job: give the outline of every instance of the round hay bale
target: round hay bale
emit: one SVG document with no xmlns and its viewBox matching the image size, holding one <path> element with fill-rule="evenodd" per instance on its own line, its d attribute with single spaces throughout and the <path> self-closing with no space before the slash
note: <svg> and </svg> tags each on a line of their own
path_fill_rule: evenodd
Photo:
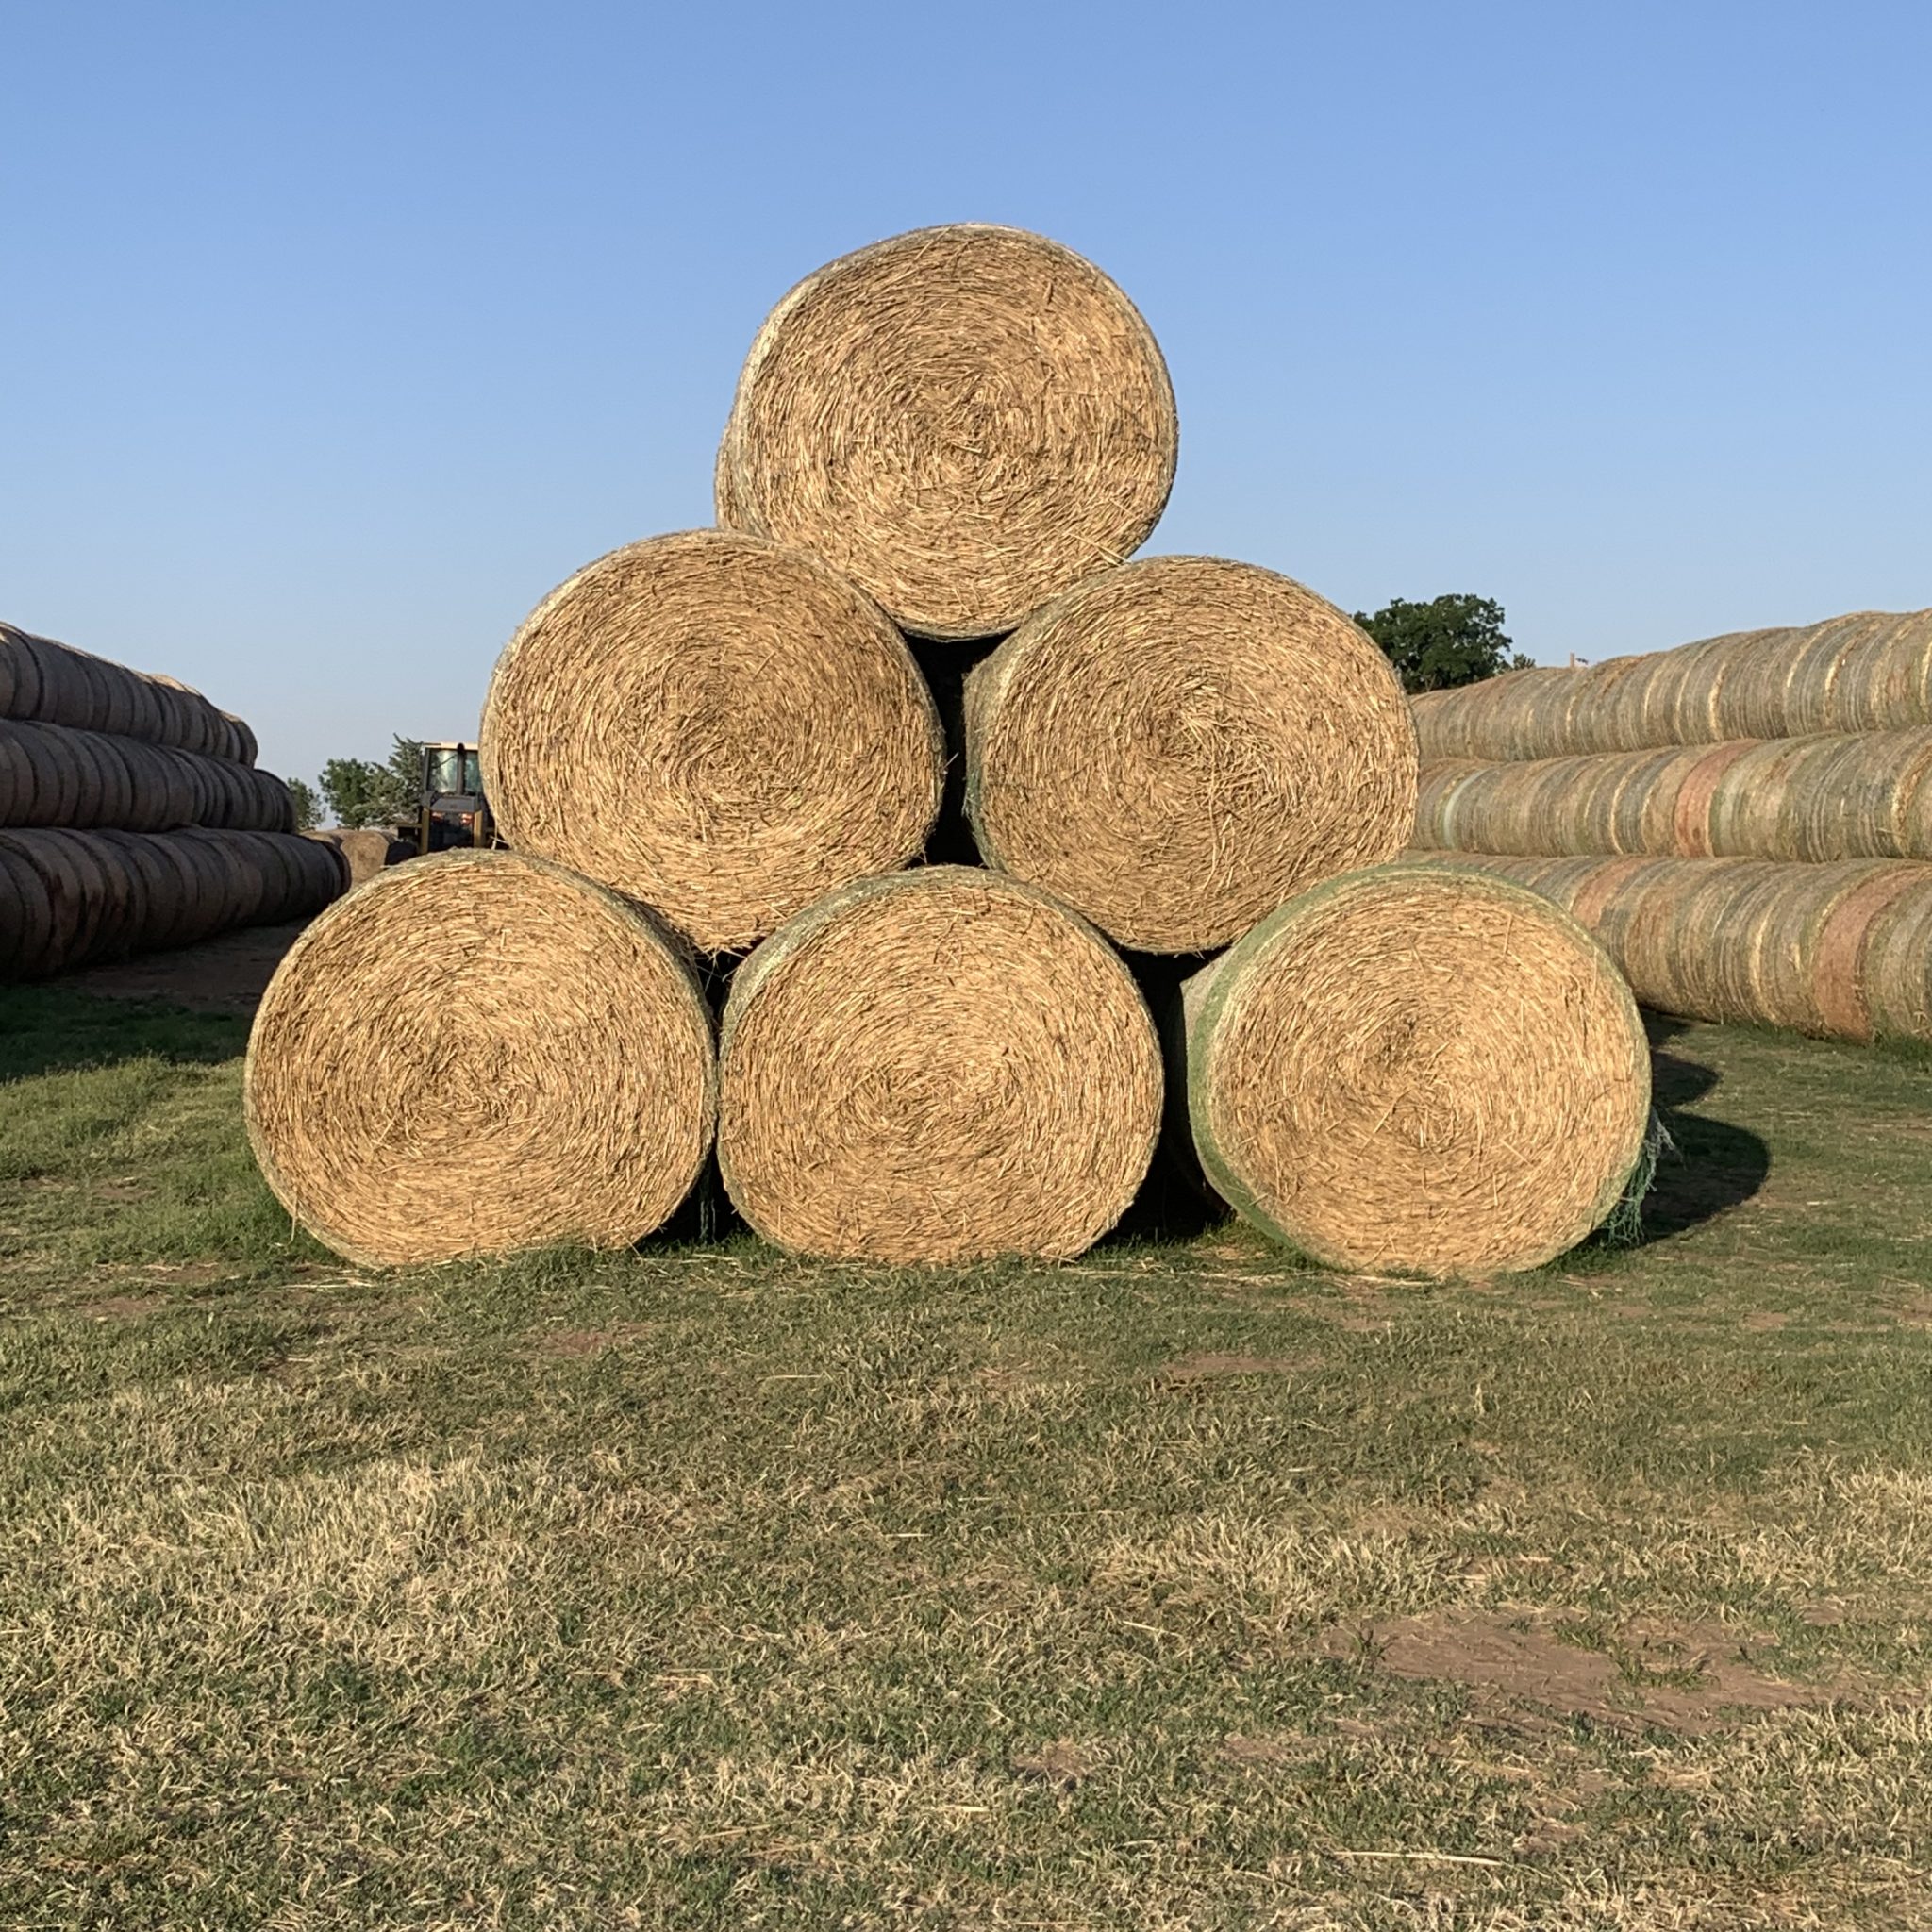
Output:
<svg viewBox="0 0 1932 1932">
<path fill-rule="evenodd" d="M 966 808 L 986 863 L 1051 890 L 1124 945 L 1153 952 L 1190 953 L 1226 944 L 1295 892 L 1326 876 L 1399 854 L 1415 821 L 1417 757 L 1409 712 L 1387 657 L 1345 615 L 1298 584 L 1263 569 L 1213 558 L 1151 558 L 1089 580 L 1032 617 L 966 678 Z"/>
<path fill-rule="evenodd" d="M 53 939 L 53 912 L 47 885 L 42 874 L 17 846 L 17 835 L 0 832 L 0 977 L 14 980 L 32 979 L 49 970 L 49 958 Z"/>
<path fill-rule="evenodd" d="M 940 806 L 944 762 L 940 723 L 909 651 L 877 607 L 815 558 L 753 537 L 700 530 L 647 541 L 612 553 L 580 572 L 541 603 L 503 653 L 491 685 L 480 737 L 486 788 L 508 844 L 564 863 L 657 910 L 706 952 L 742 950 L 837 885 L 900 866 L 921 851 Z"/>
<path fill-rule="evenodd" d="M 34 770 L 25 740 L 25 728 L 11 720 L 0 720 L 0 827 L 28 824 L 34 789 Z"/>
<path fill-rule="evenodd" d="M 1730 766 L 1757 747 L 1758 740 L 1738 740 L 1709 747 L 1692 747 L 1697 756 L 1679 780 L 1672 816 L 1672 850 L 1685 857 L 1712 857 L 1712 822 L 1714 798 Z"/>
<path fill-rule="evenodd" d="M 1397 864 L 1337 879 L 1285 905 L 1185 989 L 1189 1108 L 1196 1151 L 1210 1180 L 1245 1219 L 1332 1269 L 1447 1278 L 1532 1268 L 1566 1251 L 1601 1224 L 1619 1201 L 1641 1155 L 1650 1109 L 1649 1048 L 1627 986 L 1583 928 L 1541 897 L 1498 876 Z"/>
<path fill-rule="evenodd" d="M 1872 942 L 1907 895 L 1916 893 L 1932 904 L 1932 868 L 1905 864 L 1877 866 L 1832 905 L 1817 937 L 1812 963 L 1812 999 L 1820 1033 L 1864 1042 L 1874 1036 L 1874 1018 L 1871 991 Z"/>
<path fill-rule="evenodd" d="M 1898 868 L 1912 875 L 1910 884 L 1874 919 L 1864 945 L 1860 988 L 1873 1038 L 1932 1041 L 1932 883 L 1918 866 Z"/>
<path fill-rule="evenodd" d="M 1151 331 L 1121 290 L 1089 261 L 1052 241 L 1016 229 L 967 223 L 907 233 L 839 258 L 794 287 L 764 323 L 746 358 L 727 426 L 718 511 L 722 522 L 818 553 L 871 594 L 904 628 L 931 638 L 963 640 L 1000 634 L 1080 579 L 1125 560 L 1151 534 L 1168 499 L 1177 458 L 1177 423 L 1169 375 Z"/>
<path fill-rule="evenodd" d="M 722 1024 L 719 1163 L 730 1198 L 760 1235 L 790 1252 L 891 1263 L 935 1263 L 1008 1253 L 1061 1258 L 1078 1255 L 1118 1221 L 1145 1176 L 1156 1143 L 1163 1091 L 1158 1042 L 1142 996 L 1124 964 L 1088 924 L 1040 890 L 975 868 L 936 867 L 853 884 L 814 906 L 755 952 L 735 976 Z"/>
<path fill-rule="evenodd" d="M 332 1250 L 363 1266 L 423 1265 L 574 1241 L 607 1250 L 632 1244 L 661 1225 L 691 1189 L 710 1146 L 717 1101 L 710 1019 L 690 962 L 656 920 L 589 881 L 524 853 L 455 851 L 384 874 L 316 918 L 289 951 L 263 996 L 251 1035 L 244 1077 L 247 1128 L 264 1176 L 290 1213 Z"/>
</svg>

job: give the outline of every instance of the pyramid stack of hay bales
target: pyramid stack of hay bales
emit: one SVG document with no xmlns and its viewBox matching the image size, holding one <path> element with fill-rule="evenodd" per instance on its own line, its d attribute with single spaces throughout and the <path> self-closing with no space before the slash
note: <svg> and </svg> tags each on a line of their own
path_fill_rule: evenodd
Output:
<svg viewBox="0 0 1932 1932">
<path fill-rule="evenodd" d="M 1891 1034 L 1932 1039 L 1921 994 L 1924 974 L 1904 943 L 1932 857 L 1932 611 L 1894 616 L 1864 612 L 1797 629 L 1746 632 L 1576 671 L 1527 671 L 1413 701 L 1424 757 L 1412 843 L 1418 854 L 1502 871 L 1565 904 L 1609 948 L 1646 1004 L 1689 1017 L 1757 1023 L 1857 1041 Z"/>
<path fill-rule="evenodd" d="M 248 1128 L 262 1171 L 291 1215 L 340 1254 L 366 1265 L 421 1264 L 567 1241 L 603 1248 L 628 1245 L 659 1226 L 684 1197 L 708 1154 L 715 1118 L 715 1071 L 709 1015 L 686 954 L 650 914 L 558 866 L 509 852 L 451 852 L 396 869 L 364 884 L 315 920 L 285 958 L 263 998 L 251 1037 L 244 1084 Z"/>
<path fill-rule="evenodd" d="M 42 978 L 106 959 L 190 943 L 238 926 L 308 918 L 346 889 L 347 872 L 340 857 L 294 836 L 295 811 L 288 787 L 254 765 L 257 741 L 246 724 L 173 679 L 142 674 L 44 638 L 0 624 L 0 978 Z"/>
<path fill-rule="evenodd" d="M 724 1187 L 756 1231 L 794 1253 L 906 1266 L 1002 1254 L 1071 1257 L 1115 1225 L 1148 1174 L 1164 1107 L 1160 1039 L 1142 985 L 1160 961 L 1224 947 L 1400 848 L 1415 812 L 1415 730 L 1388 660 L 1339 609 L 1285 576 L 1222 558 L 1127 559 L 1154 530 L 1174 476 L 1178 427 L 1165 362 L 1140 312 L 1101 271 L 1055 242 L 1010 229 L 968 224 L 899 237 L 838 260 L 799 283 L 757 332 L 712 474 L 719 529 L 643 540 L 586 566 L 537 607 L 498 661 L 480 738 L 487 790 L 505 836 L 535 872 L 439 865 L 360 887 L 291 954 L 264 1005 L 249 1075 L 257 1142 L 278 1192 L 320 1237 L 354 1257 L 413 1260 L 558 1240 L 632 1240 L 690 1183 L 695 1100 L 675 1103 L 676 1133 L 612 1110 L 672 1101 L 621 1091 L 608 1068 L 691 1069 L 693 1056 L 624 1024 L 597 964 L 623 900 L 700 957 L 723 1002 L 716 1154 Z M 1407 1204 L 1400 1233 L 1335 1242 L 1291 1215 L 1267 1224 L 1343 1264 L 1441 1275 L 1526 1264 L 1588 1233 L 1627 1181 L 1648 1086 L 1607 967 L 1575 926 L 1516 908 L 1522 949 L 1491 920 L 1482 961 L 1526 989 L 1485 1035 L 1484 1071 L 1543 1106 L 1507 1122 L 1524 1135 L 1588 1124 L 1588 1159 L 1524 1157 L 1502 1235 L 1474 1242 L 1471 1193 L 1502 1185 L 1470 1148 L 1437 1163 L 1438 1111 L 1420 1104 L 1349 1140 L 1351 1200 L 1380 1191 Z M 378 1174 L 448 1165 L 440 1117 L 408 1102 L 421 1070 L 503 1066 L 529 1103 L 505 1128 L 534 1178 L 502 1168 L 503 1212 L 383 1201 Z M 1247 1001 L 1238 1065 L 1294 1070 L 1226 1089 L 1257 1145 L 1347 1107 L 1345 1064 L 1300 1056 L 1290 1002 Z M 1409 942 L 1453 956 L 1504 889 L 1425 875 L 1404 888 Z M 507 971 L 502 995 L 387 1019 L 391 983 L 437 955 L 450 912 L 464 934 L 464 985 Z M 1612 1018 L 1550 1034 L 1541 1013 L 1591 987 Z M 948 756 L 965 764 L 965 814 L 941 823 Z M 568 1111 L 580 1054 L 595 1117 Z M 1446 1034 L 1465 1016 L 1467 983 L 1432 1024 Z M 553 917 L 574 936 L 559 963 L 542 928 Z M 963 847 L 979 865 L 918 862 Z M 509 1108 L 478 1075 L 475 1105 Z M 1209 1163 L 1237 1200 L 1248 1183 Z M 1399 1059 L 1399 1023 L 1375 1051 Z"/>
</svg>

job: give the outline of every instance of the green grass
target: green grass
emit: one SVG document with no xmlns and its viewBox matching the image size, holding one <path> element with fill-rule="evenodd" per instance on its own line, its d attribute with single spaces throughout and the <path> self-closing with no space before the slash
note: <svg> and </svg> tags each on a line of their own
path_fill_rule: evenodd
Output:
<svg viewBox="0 0 1932 1932">
<path fill-rule="evenodd" d="M 0 1917 L 7 1927 L 1110 1927 L 1641 1928 L 1932 1925 L 1932 1263 L 1927 1059 L 1700 1026 L 1664 1041 L 1660 1086 L 1683 1158 L 1666 1168 L 1643 1248 L 1591 1248 L 1535 1275 L 1444 1291 L 1311 1274 L 1230 1226 L 1179 1243 L 1109 1243 L 1075 1265 L 882 1273 L 786 1262 L 750 1241 L 366 1277 L 294 1233 L 255 1176 L 239 1124 L 241 1024 L 40 991 L 0 994 Z"/>
</svg>

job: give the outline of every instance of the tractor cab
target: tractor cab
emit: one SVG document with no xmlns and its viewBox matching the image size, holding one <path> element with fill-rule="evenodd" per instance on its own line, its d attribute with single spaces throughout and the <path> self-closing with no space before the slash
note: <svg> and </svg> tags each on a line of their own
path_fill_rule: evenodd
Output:
<svg viewBox="0 0 1932 1932">
<path fill-rule="evenodd" d="M 434 742 L 422 745 L 418 818 L 414 829 L 419 852 L 424 854 L 463 846 L 488 847 L 496 843 L 493 823 L 484 795 L 478 748 L 458 742 Z"/>
</svg>

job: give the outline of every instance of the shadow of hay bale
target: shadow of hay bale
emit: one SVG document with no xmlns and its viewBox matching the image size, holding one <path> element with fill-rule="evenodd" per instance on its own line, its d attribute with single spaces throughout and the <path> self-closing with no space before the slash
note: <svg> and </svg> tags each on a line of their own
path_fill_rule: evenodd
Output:
<svg viewBox="0 0 1932 1932">
<path fill-rule="evenodd" d="M 1688 1023 L 1645 1011 L 1646 1029 L 1652 1047 L 1654 1101 L 1675 1147 L 1662 1158 L 1641 1212 L 1644 1244 L 1685 1232 L 1752 1198 L 1762 1188 L 1772 1167 L 1770 1148 L 1757 1134 L 1731 1124 L 1684 1110 L 1712 1092 L 1721 1078 L 1715 1069 L 1667 1048 L 1689 1029 Z"/>
</svg>

